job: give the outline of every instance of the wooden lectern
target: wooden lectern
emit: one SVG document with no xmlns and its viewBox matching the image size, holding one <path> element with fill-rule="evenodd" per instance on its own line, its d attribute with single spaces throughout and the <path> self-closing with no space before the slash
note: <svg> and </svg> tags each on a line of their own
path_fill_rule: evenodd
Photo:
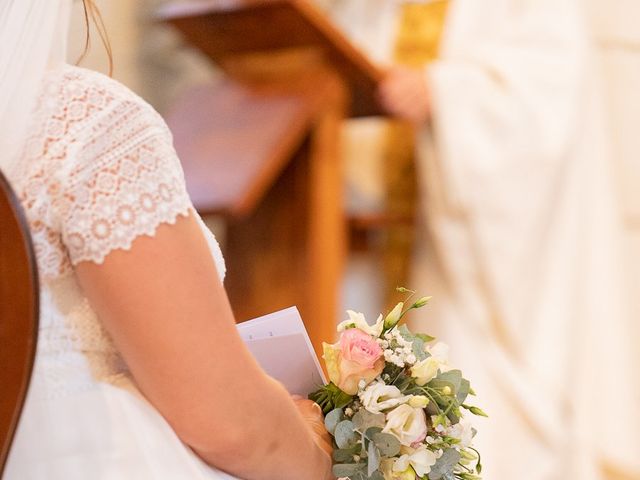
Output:
<svg viewBox="0 0 640 480">
<path fill-rule="evenodd" d="M 239 322 L 289 305 L 298 305 L 316 350 L 334 337 L 346 243 L 346 224 L 342 195 L 343 184 L 339 140 L 341 124 L 346 115 L 372 115 L 381 112 L 374 96 L 380 73 L 311 3 L 295 0 L 217 0 L 186 5 L 171 5 L 160 12 L 161 19 L 175 25 L 193 45 L 197 46 L 227 73 L 222 83 L 193 89 L 167 116 L 185 172 L 188 188 L 197 210 L 203 214 L 218 213 L 226 217 L 225 257 L 227 262 L 226 289 Z"/>
</svg>

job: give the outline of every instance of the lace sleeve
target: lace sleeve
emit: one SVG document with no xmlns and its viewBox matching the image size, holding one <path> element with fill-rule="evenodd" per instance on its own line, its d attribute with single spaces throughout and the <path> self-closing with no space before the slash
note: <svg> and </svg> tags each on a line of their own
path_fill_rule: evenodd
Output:
<svg viewBox="0 0 640 480">
<path fill-rule="evenodd" d="M 73 266 L 82 261 L 102 263 L 106 255 L 116 249 L 129 249 L 136 237 L 143 235 L 153 236 L 158 226 L 163 223 L 174 223 L 180 215 L 186 216 L 192 206 L 186 190 L 183 173 L 172 144 L 171 134 L 158 114 L 137 98 L 118 102 L 108 110 L 99 112 L 98 119 L 85 134 L 87 139 L 78 146 L 77 163 L 62 178 L 64 203 L 60 211 L 62 240 L 66 246 Z"/>
</svg>

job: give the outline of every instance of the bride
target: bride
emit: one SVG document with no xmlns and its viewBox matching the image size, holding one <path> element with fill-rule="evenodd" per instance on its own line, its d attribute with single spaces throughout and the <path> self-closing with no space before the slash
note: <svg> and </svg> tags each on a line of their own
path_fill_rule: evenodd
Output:
<svg viewBox="0 0 640 480">
<path fill-rule="evenodd" d="M 0 146 L 2 167 L 19 196 L 30 225 L 39 268 L 41 291 L 41 321 L 37 358 L 30 391 L 5 474 L 5 480 L 168 479 L 332 479 L 328 442 L 320 414 L 309 401 L 294 402 L 283 388 L 261 371 L 240 340 L 221 280 L 224 266 L 219 247 L 192 208 L 168 129 L 155 111 L 123 86 L 99 74 L 64 63 L 71 0 L 3 0 L 0 9 Z"/>
</svg>

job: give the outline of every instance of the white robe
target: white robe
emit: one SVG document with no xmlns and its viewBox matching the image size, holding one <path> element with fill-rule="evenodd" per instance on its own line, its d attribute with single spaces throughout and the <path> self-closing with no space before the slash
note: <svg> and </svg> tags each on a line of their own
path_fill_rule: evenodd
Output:
<svg viewBox="0 0 640 480">
<path fill-rule="evenodd" d="M 484 455 L 484 478 L 495 480 L 603 479 L 598 463 L 604 459 L 618 467 L 640 471 L 637 375 L 630 355 L 633 341 L 625 329 L 628 325 L 620 263 L 619 211 L 613 197 L 608 141 L 598 96 L 597 73 L 592 67 L 588 35 L 583 24 L 581 3 L 576 0 L 454 0 L 449 11 L 441 58 L 425 70 L 433 95 L 433 131 L 426 128 L 420 133 L 419 168 L 424 213 L 411 287 L 435 296 L 431 308 L 415 320 L 415 328 L 435 333 L 452 346 L 453 361 L 470 377 L 478 394 L 477 402 L 492 415 L 489 421 L 480 421 L 477 442 Z M 330 3 L 335 17 L 359 44 L 378 61 L 389 62 L 399 2 L 387 0 L 336 0 Z M 379 121 L 369 121 L 352 128 L 375 136 Z"/>
</svg>

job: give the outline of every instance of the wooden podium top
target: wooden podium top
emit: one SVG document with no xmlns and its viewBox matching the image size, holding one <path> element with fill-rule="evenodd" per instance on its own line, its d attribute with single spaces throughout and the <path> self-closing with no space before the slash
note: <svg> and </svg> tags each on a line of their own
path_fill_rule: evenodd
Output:
<svg viewBox="0 0 640 480">
<path fill-rule="evenodd" d="M 334 68 L 347 82 L 351 90 L 353 102 L 350 114 L 354 116 L 380 115 L 382 111 L 376 99 L 377 85 L 383 73 L 373 64 L 331 23 L 327 17 L 307 0 L 206 0 L 199 2 L 169 4 L 158 13 L 159 20 L 175 25 L 190 42 L 206 54 L 233 78 L 234 76 L 233 59 L 244 55 L 300 49 L 314 49 L 322 53 L 324 62 Z"/>
<path fill-rule="evenodd" d="M 175 148 L 182 161 L 189 194 L 197 210 L 202 214 L 216 213 L 239 219 L 251 213 L 291 159 L 291 155 L 300 147 L 328 96 L 341 84 L 330 76 L 312 75 L 307 79 L 300 79 L 286 89 L 279 87 L 250 87 L 225 79 L 215 84 L 201 86 L 190 91 L 166 116 L 166 120 L 173 133 Z"/>
</svg>

